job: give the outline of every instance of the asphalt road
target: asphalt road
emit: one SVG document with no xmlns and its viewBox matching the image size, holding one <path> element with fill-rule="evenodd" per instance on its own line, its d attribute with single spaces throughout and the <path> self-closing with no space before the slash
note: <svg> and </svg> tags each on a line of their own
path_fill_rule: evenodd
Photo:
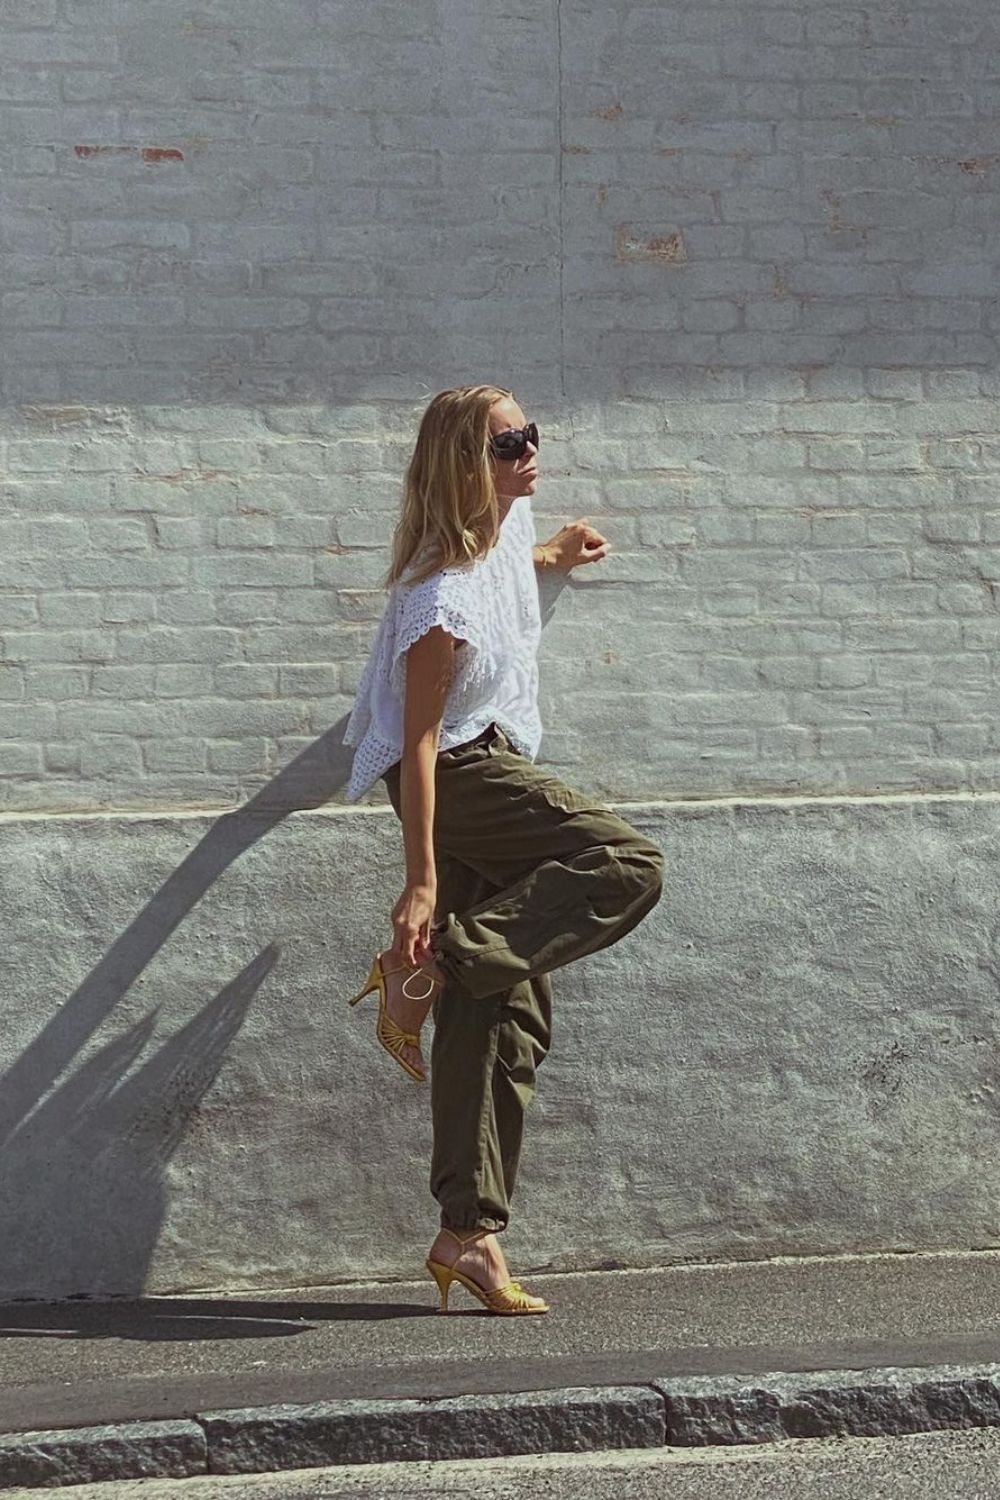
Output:
<svg viewBox="0 0 1000 1500">
<path fill-rule="evenodd" d="M 79 1486 L 60 1492 L 79 1500 L 283 1500 L 338 1500 L 353 1497 L 417 1500 L 421 1497 L 466 1497 L 470 1500 L 771 1500 L 995 1500 L 1000 1488 L 1000 1431 L 922 1434 L 888 1439 L 808 1440 L 740 1449 L 646 1451 L 433 1463 L 412 1463 L 172 1481 L 150 1480 Z M 48 1490 L 4 1490 L 4 1500 L 36 1500 Z"/>
</svg>

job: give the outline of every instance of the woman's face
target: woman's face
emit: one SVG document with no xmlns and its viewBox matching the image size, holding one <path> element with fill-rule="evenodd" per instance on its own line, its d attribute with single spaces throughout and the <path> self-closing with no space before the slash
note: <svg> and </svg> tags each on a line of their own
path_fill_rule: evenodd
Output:
<svg viewBox="0 0 1000 1500">
<path fill-rule="evenodd" d="M 522 457 L 513 461 L 505 461 L 492 457 L 491 461 L 498 498 L 510 500 L 523 496 L 534 494 L 538 480 L 537 447 L 529 442 Z M 492 435 L 514 428 L 520 429 L 527 425 L 528 420 L 518 403 L 511 398 L 506 398 L 492 405 L 489 414 L 489 430 Z"/>
</svg>

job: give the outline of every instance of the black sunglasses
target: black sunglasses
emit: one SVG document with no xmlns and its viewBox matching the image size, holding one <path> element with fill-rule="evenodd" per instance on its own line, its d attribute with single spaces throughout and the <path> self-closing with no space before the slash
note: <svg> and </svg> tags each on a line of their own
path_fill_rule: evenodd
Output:
<svg viewBox="0 0 1000 1500">
<path fill-rule="evenodd" d="M 522 429 L 513 428 L 491 436 L 490 448 L 493 455 L 500 460 L 512 461 L 522 458 L 529 443 L 537 447 L 539 442 L 537 423 L 531 422 Z"/>
</svg>

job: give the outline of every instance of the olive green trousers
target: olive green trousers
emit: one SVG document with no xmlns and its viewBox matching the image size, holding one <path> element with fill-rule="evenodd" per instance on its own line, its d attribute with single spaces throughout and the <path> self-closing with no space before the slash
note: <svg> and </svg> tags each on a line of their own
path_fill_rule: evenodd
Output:
<svg viewBox="0 0 1000 1500">
<path fill-rule="evenodd" d="M 471 741 L 439 752 L 436 764 L 433 838 L 437 878 L 437 898 L 430 947 L 447 981 L 434 1000 L 431 1063 L 432 1160 L 430 1188 L 440 1207 L 440 1224 L 458 1231 L 486 1228 L 499 1232 L 507 1227 L 521 1150 L 525 1113 L 535 1093 L 535 1072 L 550 1048 L 552 1020 L 550 971 L 611 945 L 632 930 L 661 898 L 664 861 L 660 849 L 616 814 L 571 788 L 515 750 L 501 730 L 494 724 Z M 401 818 L 399 761 L 383 775 L 390 801 Z"/>
</svg>

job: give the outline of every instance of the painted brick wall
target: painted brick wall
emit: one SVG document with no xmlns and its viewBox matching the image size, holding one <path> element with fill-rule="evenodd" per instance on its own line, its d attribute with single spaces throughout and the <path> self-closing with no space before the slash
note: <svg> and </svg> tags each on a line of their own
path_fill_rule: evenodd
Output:
<svg viewBox="0 0 1000 1500">
<path fill-rule="evenodd" d="M 538 529 L 584 514 L 607 533 L 615 554 L 562 589 L 543 637 L 543 760 L 609 796 L 998 787 L 997 696 L 1000 428 L 996 287 L 1000 165 L 996 11 L 986 0 L 880 7 L 821 3 L 512 4 L 510 0 L 214 0 L 167 8 L 147 0 L 6 0 L 0 18 L 0 801 L 5 810 L 225 805 L 246 800 L 323 736 L 332 757 L 382 602 L 377 590 L 406 458 L 424 402 L 442 385 L 485 378 L 511 385 L 544 429 Z"/>
</svg>

